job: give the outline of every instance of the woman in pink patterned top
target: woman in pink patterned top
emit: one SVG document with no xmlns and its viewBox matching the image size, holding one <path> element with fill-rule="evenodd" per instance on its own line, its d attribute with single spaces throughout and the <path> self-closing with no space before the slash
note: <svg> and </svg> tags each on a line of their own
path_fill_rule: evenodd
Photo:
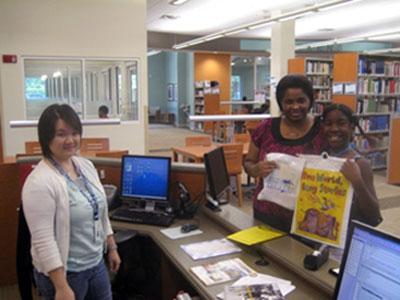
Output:
<svg viewBox="0 0 400 300">
<path fill-rule="evenodd" d="M 268 176 L 277 166 L 274 161 L 268 161 L 264 160 L 266 154 L 273 152 L 283 153 L 292 155 L 301 154 L 320 154 L 324 147 L 322 124 L 319 117 L 314 117 L 309 113 L 314 103 L 314 93 L 312 85 L 304 75 L 287 75 L 280 80 L 277 86 L 276 93 L 276 98 L 281 112 L 281 116 L 264 120 L 256 129 L 253 133 L 248 154 L 245 159 L 244 166 L 246 171 L 250 176 L 262 178 Z M 259 179 L 254 198 L 254 217 L 274 227 L 289 233 L 294 212 L 269 201 L 257 200 L 257 197 L 262 188 L 263 181 Z"/>
</svg>

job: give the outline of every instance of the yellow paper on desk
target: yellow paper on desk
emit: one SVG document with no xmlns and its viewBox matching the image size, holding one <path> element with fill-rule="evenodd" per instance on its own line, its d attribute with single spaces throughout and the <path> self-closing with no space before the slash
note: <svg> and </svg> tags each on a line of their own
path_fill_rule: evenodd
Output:
<svg viewBox="0 0 400 300">
<path fill-rule="evenodd" d="M 266 226 L 254 226 L 237 232 L 226 237 L 229 239 L 249 246 L 259 243 L 274 239 L 285 235 L 285 233 L 271 228 Z"/>
</svg>

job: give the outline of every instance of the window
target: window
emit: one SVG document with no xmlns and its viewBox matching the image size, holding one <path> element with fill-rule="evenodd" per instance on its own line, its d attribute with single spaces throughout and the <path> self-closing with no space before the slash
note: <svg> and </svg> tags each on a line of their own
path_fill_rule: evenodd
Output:
<svg viewBox="0 0 400 300">
<path fill-rule="evenodd" d="M 241 98 L 240 78 L 240 76 L 236 75 L 232 75 L 231 80 L 231 91 L 232 99 L 235 100 L 240 100 Z"/>
<path fill-rule="evenodd" d="M 38 119 L 43 110 L 48 106 L 54 103 L 66 103 L 72 106 L 83 119 L 98 117 L 98 107 L 105 104 L 109 109 L 109 116 L 126 120 L 138 120 L 138 63 L 134 60 L 123 61 L 119 60 L 68 59 L 61 58 L 55 59 L 48 59 L 24 58 L 25 78 L 25 95 L 27 119 Z"/>
</svg>

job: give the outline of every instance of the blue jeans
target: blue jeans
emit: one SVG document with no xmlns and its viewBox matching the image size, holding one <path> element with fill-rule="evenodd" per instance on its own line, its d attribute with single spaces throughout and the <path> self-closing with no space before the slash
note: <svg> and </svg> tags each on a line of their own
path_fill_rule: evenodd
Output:
<svg viewBox="0 0 400 300">
<path fill-rule="evenodd" d="M 79 272 L 67 272 L 67 279 L 68 283 L 75 295 L 75 300 L 112 300 L 111 286 L 106 267 L 102 259 L 101 262 L 96 266 L 87 270 Z M 50 278 L 42 273 L 39 273 L 35 268 L 34 275 L 38 292 L 40 297 L 45 300 L 52 300 L 55 296 L 55 290 Z"/>
</svg>

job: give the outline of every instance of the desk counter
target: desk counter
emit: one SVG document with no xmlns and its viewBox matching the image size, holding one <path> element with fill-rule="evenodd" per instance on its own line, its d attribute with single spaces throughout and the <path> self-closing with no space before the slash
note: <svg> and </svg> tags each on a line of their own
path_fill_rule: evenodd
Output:
<svg viewBox="0 0 400 300">
<path fill-rule="evenodd" d="M 115 229 L 133 229 L 144 235 L 150 236 L 172 263 L 196 290 L 203 299 L 215 299 L 217 294 L 223 291 L 224 285 L 234 283 L 231 282 L 209 286 L 205 286 L 190 270 L 191 267 L 206 263 L 210 263 L 235 257 L 239 257 L 258 272 L 267 274 L 289 280 L 296 286 L 295 290 L 286 297 L 286 299 L 330 299 L 336 279 L 328 273 L 329 267 L 338 266 L 330 260 L 320 271 L 314 272 L 305 270 L 302 266 L 304 255 L 311 252 L 311 249 L 290 237 L 285 237 L 264 243 L 256 248 L 240 245 L 243 251 L 238 254 L 226 255 L 208 259 L 194 261 L 181 249 L 180 245 L 225 237 L 230 233 L 239 229 L 243 229 L 260 223 L 248 215 L 228 204 L 222 207 L 222 211 L 218 213 L 212 212 L 205 208 L 190 222 L 197 222 L 203 234 L 176 240 L 171 240 L 160 232 L 160 227 L 146 225 L 134 224 L 113 221 L 112 224 Z M 259 259 L 256 249 L 260 249 L 266 256 L 270 264 L 266 266 L 256 266 L 255 261 Z M 176 220 L 172 226 L 179 226 L 189 221 L 186 220 Z"/>
</svg>

